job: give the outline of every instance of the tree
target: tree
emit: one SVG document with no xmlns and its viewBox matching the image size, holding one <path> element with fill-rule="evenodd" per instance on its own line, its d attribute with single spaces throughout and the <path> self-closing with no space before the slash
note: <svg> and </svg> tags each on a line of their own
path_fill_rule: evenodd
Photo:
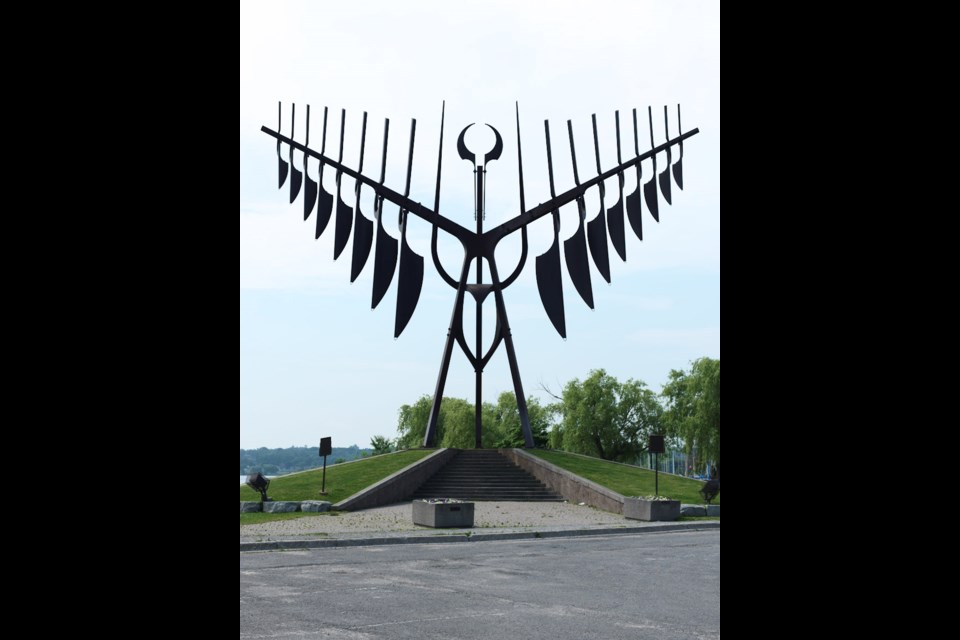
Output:
<svg viewBox="0 0 960 640">
<path fill-rule="evenodd" d="M 551 444 L 557 448 L 613 461 L 632 462 L 647 449 L 648 435 L 660 432 L 663 412 L 657 397 L 643 382 L 632 380 L 622 383 L 602 370 L 594 371 L 586 381 L 573 380 L 564 388 L 561 425 L 552 433 Z"/>
<path fill-rule="evenodd" d="M 373 450 L 373 455 L 380 455 L 392 453 L 394 450 L 393 442 L 384 436 L 374 436 L 371 441 L 371 447 Z"/>
<path fill-rule="evenodd" d="M 684 440 L 689 455 L 699 454 L 700 465 L 712 460 L 719 466 L 721 461 L 720 386 L 720 361 L 706 358 L 692 362 L 691 372 L 671 370 L 669 383 L 665 386 L 662 394 L 667 404 L 665 424 L 671 434 Z"/>
<path fill-rule="evenodd" d="M 400 408 L 398 418 L 398 432 L 399 436 L 396 442 L 399 449 L 414 449 L 422 447 L 425 438 L 427 426 L 432 408 L 432 398 L 428 396 L 422 396 L 414 405 L 405 405 Z"/>
<path fill-rule="evenodd" d="M 496 405 L 485 402 L 482 407 L 483 441 L 485 447 L 496 448 L 524 447 L 525 443 L 514 393 L 502 393 Z M 476 443 L 476 409 L 474 404 L 466 400 L 454 398 L 444 398 L 441 405 L 437 437 L 438 446 L 445 448 L 472 449 Z M 425 396 L 413 405 L 404 405 L 399 411 L 397 447 L 402 448 L 417 448 L 422 446 L 432 406 L 432 398 Z M 528 410 L 536 446 L 545 446 L 549 440 L 549 432 L 555 412 L 553 407 L 543 407 L 537 398 L 531 397 L 528 401 Z"/>
<path fill-rule="evenodd" d="M 498 448 L 524 448 L 526 445 L 515 394 L 511 392 L 506 392 L 500 395 L 496 405 L 484 404 L 484 413 L 485 445 Z M 545 447 L 549 441 L 549 430 L 553 423 L 554 411 L 552 407 L 543 407 L 537 398 L 531 397 L 526 401 L 535 447 Z"/>
<path fill-rule="evenodd" d="M 437 439 L 441 448 L 471 449 L 475 447 L 476 441 L 476 410 L 475 405 L 463 399 L 444 398 L 441 404 L 441 421 L 442 427 Z"/>
<path fill-rule="evenodd" d="M 438 423 L 437 444 L 443 448 L 473 448 L 475 444 L 475 406 L 465 400 L 459 399 L 443 398 Z M 413 405 L 404 405 L 399 411 L 398 429 L 399 437 L 396 444 L 403 449 L 422 448 L 432 408 L 433 400 L 428 396 L 423 396 Z"/>
</svg>

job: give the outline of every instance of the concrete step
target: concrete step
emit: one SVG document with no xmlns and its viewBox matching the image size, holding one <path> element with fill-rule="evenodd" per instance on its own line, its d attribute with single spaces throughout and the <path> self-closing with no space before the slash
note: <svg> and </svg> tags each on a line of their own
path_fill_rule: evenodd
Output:
<svg viewBox="0 0 960 640">
<path fill-rule="evenodd" d="M 536 501 L 563 502 L 562 498 L 554 493 L 532 476 L 515 465 L 497 451 L 489 450 L 462 451 L 444 468 L 422 485 L 415 495 L 415 499 L 446 498 L 483 501 Z"/>
</svg>

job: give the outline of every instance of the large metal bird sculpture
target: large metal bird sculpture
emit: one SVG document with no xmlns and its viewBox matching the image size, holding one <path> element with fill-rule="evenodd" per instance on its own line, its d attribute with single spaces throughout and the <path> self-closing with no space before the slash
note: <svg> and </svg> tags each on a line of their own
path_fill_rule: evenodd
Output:
<svg viewBox="0 0 960 640">
<path fill-rule="evenodd" d="M 395 279 L 397 283 L 395 337 L 400 338 L 419 304 L 424 276 L 424 258 L 413 251 L 407 239 L 411 214 L 432 225 L 432 259 L 439 275 L 457 293 L 424 443 L 425 448 L 436 445 L 440 411 L 454 348 L 457 344 L 476 370 L 476 447 L 483 447 L 482 418 L 483 372 L 501 345 L 506 347 L 526 447 L 535 447 L 516 353 L 503 292 L 521 276 L 529 257 L 528 226 L 550 215 L 554 223 L 552 248 L 535 260 L 538 288 L 546 314 L 561 337 L 567 337 L 562 274 L 564 264 L 576 291 L 590 308 L 594 308 L 590 257 L 604 281 L 611 282 L 610 244 L 623 261 L 627 260 L 625 216 L 638 238 L 643 241 L 643 203 L 655 221 L 660 222 L 660 198 L 672 205 L 674 181 L 681 191 L 684 186 L 683 164 L 684 142 L 700 132 L 696 129 L 683 133 L 678 106 L 678 136 L 670 138 L 669 111 L 664 107 L 665 142 L 657 145 L 652 107 L 649 111 L 651 149 L 641 152 L 637 109 L 633 111 L 634 158 L 623 160 L 620 112 L 616 112 L 617 166 L 606 170 L 602 168 L 597 118 L 592 116 L 597 176 L 581 181 L 572 123 L 567 121 L 575 186 L 558 195 L 554 175 L 553 153 L 549 121 L 545 122 L 546 142 L 551 200 L 527 210 L 524 182 L 519 107 L 517 111 L 517 146 L 521 213 L 485 232 L 487 168 L 504 153 L 503 137 L 492 125 L 496 145 L 480 159 L 466 146 L 465 137 L 472 124 L 464 129 L 456 142 L 459 156 L 473 166 L 475 177 L 475 232 L 440 214 L 440 204 L 445 118 L 445 104 L 442 114 L 435 201 L 432 209 L 410 199 L 417 121 L 412 120 L 405 187 L 402 193 L 385 186 L 391 121 L 385 120 L 381 169 L 379 181 L 364 175 L 368 114 L 363 115 L 359 165 L 355 170 L 343 164 L 347 112 L 342 110 L 338 159 L 327 155 L 329 109 L 324 109 L 321 151 L 310 148 L 310 106 L 306 110 L 305 141 L 296 141 L 296 106 L 292 105 L 289 137 L 282 134 L 282 103 L 277 131 L 262 126 L 262 131 L 276 140 L 280 189 L 289 182 L 291 205 L 302 194 L 305 221 L 315 213 L 317 240 L 335 219 L 334 260 L 340 259 L 353 238 L 351 258 L 351 283 L 357 280 L 374 252 L 372 308 L 377 309 Z M 464 249 L 461 270 L 456 276 L 447 272 L 439 257 L 438 244 L 440 231 L 458 240 Z M 517 268 L 504 278 L 495 256 L 501 242 L 519 231 L 522 251 Z M 576 202 L 579 213 L 576 232 L 561 244 L 561 207 Z M 492 347 L 484 351 L 483 306 L 493 296 L 497 320 Z M 471 348 L 463 327 L 468 295 L 476 304 L 476 346 Z M 387 201 L 399 208 L 399 241 L 386 232 L 384 215 Z M 600 212 L 588 222 L 587 193 L 594 188 L 599 190 Z M 372 219 L 361 210 L 361 190 L 370 188 L 375 196 Z M 613 179 L 619 194 L 616 204 L 606 209 L 607 183 Z M 625 196 L 626 174 L 635 169 L 637 176 L 636 192 Z M 326 169 L 335 171 L 336 193 L 328 193 L 323 183 Z M 353 179 L 354 193 L 345 200 L 344 178 Z M 310 159 L 320 162 L 316 180 L 309 172 Z M 652 165 L 649 181 L 644 180 L 644 163 Z M 302 172 L 295 166 L 295 154 L 302 154 Z M 484 282 L 484 273 L 489 273 L 491 282 Z"/>
</svg>

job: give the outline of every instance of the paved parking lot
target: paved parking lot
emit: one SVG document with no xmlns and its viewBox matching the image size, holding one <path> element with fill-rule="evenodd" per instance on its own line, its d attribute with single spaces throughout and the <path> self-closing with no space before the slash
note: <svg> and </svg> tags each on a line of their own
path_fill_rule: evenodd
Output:
<svg viewBox="0 0 960 640">
<path fill-rule="evenodd" d="M 240 555 L 240 640 L 300 638 L 375 639 L 582 639 L 648 638 L 662 640 L 720 637 L 720 531 L 705 532 L 451 545 L 416 545 Z"/>
</svg>

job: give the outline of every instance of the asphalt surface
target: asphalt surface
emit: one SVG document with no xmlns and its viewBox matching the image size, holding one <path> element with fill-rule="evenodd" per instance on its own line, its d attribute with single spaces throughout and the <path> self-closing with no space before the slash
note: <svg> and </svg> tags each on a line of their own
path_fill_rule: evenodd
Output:
<svg viewBox="0 0 960 640">
<path fill-rule="evenodd" d="M 240 555 L 240 640 L 302 638 L 327 638 L 357 640 L 442 638 L 452 640 L 495 639 L 661 639 L 720 638 L 720 530 L 714 531 L 485 543 L 481 545 L 420 545 L 367 547 Z"/>
</svg>

